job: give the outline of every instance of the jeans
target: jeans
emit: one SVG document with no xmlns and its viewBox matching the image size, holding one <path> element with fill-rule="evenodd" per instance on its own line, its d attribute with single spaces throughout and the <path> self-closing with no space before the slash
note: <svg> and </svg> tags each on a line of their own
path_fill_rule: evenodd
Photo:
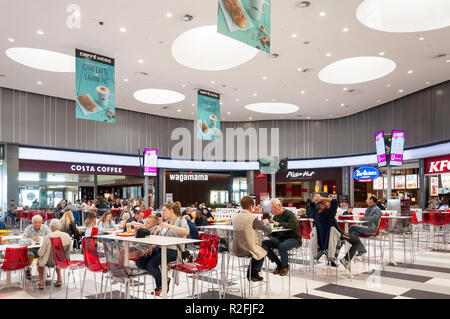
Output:
<svg viewBox="0 0 450 319">
<path fill-rule="evenodd" d="M 276 263 L 278 267 L 288 267 L 288 251 L 296 247 L 300 246 L 300 243 L 294 238 L 278 238 L 272 237 L 271 239 L 263 241 L 262 246 L 267 252 L 268 257 L 271 261 Z M 273 249 L 277 249 L 280 255 L 282 261 L 277 257 L 273 251 Z"/>
<path fill-rule="evenodd" d="M 162 284 L 162 277 L 160 267 L 161 263 L 161 248 L 155 247 L 149 256 L 145 257 L 146 256 L 139 257 L 136 262 L 136 266 L 140 269 L 149 271 L 147 272 L 154 277 L 157 288 L 161 288 Z M 167 262 L 175 261 L 177 257 L 177 250 L 171 249 L 167 249 Z"/>
<path fill-rule="evenodd" d="M 328 249 L 329 238 L 330 234 L 331 224 L 316 223 L 318 239 L 318 243 L 319 251 L 326 250 Z"/>
<path fill-rule="evenodd" d="M 369 232 L 368 227 L 362 226 L 351 226 L 349 230 L 349 233 L 350 237 L 349 242 L 351 246 L 348 253 L 345 258 L 350 261 L 354 256 L 357 250 L 359 252 L 364 252 L 365 248 L 361 241 L 359 237 L 359 235 L 374 235 L 374 233 Z"/>
<path fill-rule="evenodd" d="M 79 211 L 72 211 L 73 215 L 75 221 L 77 226 L 80 226 L 80 215 Z"/>
</svg>

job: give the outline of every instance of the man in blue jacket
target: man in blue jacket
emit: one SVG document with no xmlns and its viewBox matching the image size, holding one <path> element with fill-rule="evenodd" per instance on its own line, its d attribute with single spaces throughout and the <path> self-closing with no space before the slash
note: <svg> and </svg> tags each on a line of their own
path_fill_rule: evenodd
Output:
<svg viewBox="0 0 450 319">
<path fill-rule="evenodd" d="M 366 202 L 368 206 L 365 212 L 365 215 L 360 219 L 363 221 L 368 221 L 367 226 L 351 226 L 349 230 L 350 237 L 349 241 L 352 246 L 351 247 L 345 257 L 340 260 L 346 269 L 349 270 L 349 263 L 354 256 L 357 251 L 359 256 L 360 256 L 367 252 L 359 237 L 361 235 L 375 235 L 377 232 L 380 224 L 382 213 L 380 209 L 377 205 L 378 199 L 372 195 L 367 198 Z"/>
</svg>

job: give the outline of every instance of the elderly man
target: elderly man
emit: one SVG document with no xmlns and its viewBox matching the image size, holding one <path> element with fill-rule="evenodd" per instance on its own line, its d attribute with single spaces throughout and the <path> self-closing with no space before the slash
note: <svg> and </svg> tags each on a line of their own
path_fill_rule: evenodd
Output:
<svg viewBox="0 0 450 319">
<path fill-rule="evenodd" d="M 39 237 L 44 237 L 50 233 L 50 229 L 46 225 L 42 225 L 43 218 L 39 215 L 35 215 L 32 219 L 32 225 L 27 226 L 24 231 L 24 238 L 31 238 L 35 242 L 39 242 Z M 33 259 L 38 257 L 38 248 L 31 248 L 33 249 L 28 249 L 28 253 L 29 265 L 32 265 Z M 29 266 L 26 270 L 26 278 L 31 280 L 31 270 Z"/>
<path fill-rule="evenodd" d="M 262 247 L 267 251 L 267 255 L 269 259 L 277 264 L 277 267 L 273 273 L 282 276 L 289 274 L 288 251 L 296 247 L 301 246 L 301 235 L 297 218 L 293 212 L 283 208 L 281 202 L 277 199 L 272 199 L 270 203 L 275 227 L 280 226 L 290 231 L 275 232 L 270 239 L 262 242 Z M 280 254 L 281 260 L 277 257 L 273 251 L 276 248 Z"/>
<path fill-rule="evenodd" d="M 72 238 L 67 233 L 60 231 L 61 227 L 61 222 L 57 219 L 52 219 L 50 223 L 50 227 L 51 231 L 44 239 L 38 253 L 39 258 L 38 263 L 39 285 L 40 290 L 44 289 L 44 267 L 47 266 L 54 267 L 54 262 L 50 256 L 52 253 L 51 243 L 50 238 L 54 238 L 58 237 L 62 239 L 61 240 L 67 254 L 68 255 L 72 248 Z M 57 277 L 57 281 L 54 287 L 59 287 L 62 283 L 61 270 L 58 268 L 56 268 Z"/>
</svg>

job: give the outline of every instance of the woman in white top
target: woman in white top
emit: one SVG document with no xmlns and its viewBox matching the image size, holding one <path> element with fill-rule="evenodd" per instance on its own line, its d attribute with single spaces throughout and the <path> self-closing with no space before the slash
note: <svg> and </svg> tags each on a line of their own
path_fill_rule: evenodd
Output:
<svg viewBox="0 0 450 319">
<path fill-rule="evenodd" d="M 105 212 L 100 219 L 98 223 L 98 227 L 100 228 L 100 227 L 104 230 L 113 230 L 114 228 L 114 222 L 112 218 L 112 213 L 110 212 Z"/>
<path fill-rule="evenodd" d="M 103 234 L 103 229 L 102 227 L 98 227 L 97 224 L 96 212 L 89 212 L 87 217 L 85 221 L 85 233 L 84 237 L 91 237 L 92 232 L 93 228 L 97 228 L 98 230 L 98 235 Z"/>
</svg>

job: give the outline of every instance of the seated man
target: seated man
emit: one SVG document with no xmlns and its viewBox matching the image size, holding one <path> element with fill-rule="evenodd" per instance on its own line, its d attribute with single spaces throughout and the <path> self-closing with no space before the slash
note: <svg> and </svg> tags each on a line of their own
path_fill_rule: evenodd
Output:
<svg viewBox="0 0 450 319">
<path fill-rule="evenodd" d="M 366 221 L 368 222 L 367 226 L 351 226 L 349 230 L 350 237 L 349 241 L 352 246 L 350 247 L 349 251 L 344 258 L 340 260 L 346 269 L 349 270 L 349 263 L 352 259 L 357 251 L 359 256 L 360 256 L 367 252 L 364 246 L 360 240 L 359 235 L 374 235 L 377 233 L 381 220 L 382 213 L 377 205 L 378 199 L 372 195 L 367 198 L 366 202 L 369 207 L 366 209 L 365 214 L 361 219 L 362 221 Z"/>
<path fill-rule="evenodd" d="M 32 225 L 27 226 L 24 231 L 24 235 L 23 238 L 31 238 L 35 242 L 39 242 L 39 237 L 45 237 L 50 233 L 50 229 L 46 225 L 42 225 L 43 218 L 39 215 L 34 215 L 32 219 Z M 29 265 L 32 265 L 33 259 L 38 257 L 38 252 L 39 248 L 29 248 L 28 253 Z M 31 271 L 30 267 L 27 267 L 26 272 L 26 278 L 31 280 Z"/>
<path fill-rule="evenodd" d="M 277 267 L 273 273 L 282 276 L 287 275 L 289 271 L 288 256 L 288 251 L 296 247 L 301 246 L 302 241 L 297 218 L 293 212 L 283 208 L 281 202 L 275 198 L 270 202 L 275 227 L 280 226 L 290 231 L 285 231 L 273 233 L 271 239 L 262 242 L 262 247 L 267 251 L 267 255 L 269 259 L 277 264 Z M 276 248 L 280 254 L 281 260 L 277 257 L 273 251 Z"/>
<path fill-rule="evenodd" d="M 60 237 L 68 258 L 68 256 L 72 248 L 72 238 L 67 233 L 60 231 L 61 227 L 61 222 L 57 219 L 52 219 L 50 223 L 50 227 L 51 231 L 44 239 L 41 246 L 38 251 L 39 260 L 38 260 L 39 286 L 38 286 L 40 290 L 44 289 L 44 267 L 47 266 L 54 267 L 54 261 L 49 263 L 49 259 L 54 260 L 50 255 L 52 254 L 52 250 L 50 238 Z M 58 268 L 56 268 L 57 278 L 57 282 L 55 283 L 55 287 L 59 287 L 62 283 L 61 270 Z"/>
<path fill-rule="evenodd" d="M 196 216 L 194 222 L 197 227 L 203 226 L 207 226 L 209 225 L 207 219 L 207 217 L 199 210 L 196 211 Z"/>
<path fill-rule="evenodd" d="M 254 206 L 254 202 L 252 198 L 248 196 L 244 196 L 241 200 L 241 204 L 242 210 L 233 217 L 233 244 L 232 251 L 239 257 L 244 257 L 251 256 L 252 258 L 251 263 L 247 272 L 247 278 L 251 281 L 261 281 L 264 279 L 259 275 L 267 252 L 263 248 L 258 245 L 258 235 L 257 231 L 260 230 L 267 234 L 272 233 L 268 218 L 261 221 L 252 213 Z"/>
<path fill-rule="evenodd" d="M 354 207 L 348 207 L 346 211 L 344 211 L 342 215 L 345 216 L 350 215 L 354 215 L 352 214 L 353 208 Z"/>
<path fill-rule="evenodd" d="M 126 227 L 124 228 L 124 232 L 129 231 L 132 229 L 139 228 L 143 226 L 144 222 L 143 223 L 144 216 L 144 212 L 136 209 L 137 208 L 133 209 L 134 215 L 134 217 L 132 217 L 126 221 Z"/>
<path fill-rule="evenodd" d="M 328 255 L 328 245 L 329 241 L 330 229 L 333 226 L 337 226 L 335 217 L 337 210 L 338 204 L 336 199 L 332 199 L 321 197 L 320 196 L 316 205 L 316 209 L 311 210 L 312 214 L 312 218 L 314 219 L 317 230 L 317 234 L 318 242 L 319 252 L 315 259 L 318 260 L 323 254 Z"/>
</svg>

